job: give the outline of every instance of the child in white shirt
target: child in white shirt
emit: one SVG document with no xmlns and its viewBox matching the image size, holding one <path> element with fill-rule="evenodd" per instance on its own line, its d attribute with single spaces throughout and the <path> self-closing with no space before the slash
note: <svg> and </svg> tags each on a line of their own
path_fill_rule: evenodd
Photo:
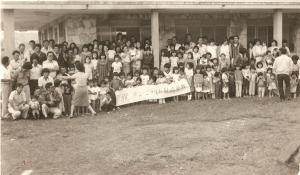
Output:
<svg viewBox="0 0 300 175">
<path fill-rule="evenodd" d="M 119 72 L 121 72 L 122 64 L 120 61 L 120 56 L 116 55 L 114 58 L 115 61 L 112 63 L 113 72 L 121 73 Z"/>
<path fill-rule="evenodd" d="M 148 69 L 147 68 L 143 68 L 142 71 L 142 75 L 140 75 L 141 80 L 142 80 L 141 84 L 143 85 L 147 85 L 150 78 L 148 74 Z"/>
<path fill-rule="evenodd" d="M 36 113 L 37 115 L 39 120 L 40 115 L 39 114 L 40 106 L 39 102 L 38 102 L 36 97 L 34 95 L 31 99 L 31 101 L 29 103 L 30 109 L 32 109 L 32 114 L 35 119 L 36 119 Z"/>
</svg>

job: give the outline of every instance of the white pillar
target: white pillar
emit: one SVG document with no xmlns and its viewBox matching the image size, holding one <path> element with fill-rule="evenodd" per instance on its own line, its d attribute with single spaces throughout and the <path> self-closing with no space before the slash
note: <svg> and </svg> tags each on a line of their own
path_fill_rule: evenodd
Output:
<svg viewBox="0 0 300 175">
<path fill-rule="evenodd" d="M 276 9 L 274 10 L 273 21 L 273 37 L 278 43 L 278 47 L 282 47 L 282 38 L 283 40 L 282 36 L 283 24 L 282 13 L 282 9 Z"/>
<path fill-rule="evenodd" d="M 151 31 L 152 41 L 152 45 L 154 60 L 154 67 L 158 67 L 159 68 L 159 36 L 159 15 L 158 10 L 151 10 Z"/>
<path fill-rule="evenodd" d="M 14 22 L 14 10 L 12 9 L 5 9 L 3 10 L 4 24 L 4 43 L 3 41 L 4 47 L 4 54 L 0 55 L 3 57 L 3 56 L 7 56 L 12 59 L 12 53 L 15 49 L 15 45 Z"/>
</svg>

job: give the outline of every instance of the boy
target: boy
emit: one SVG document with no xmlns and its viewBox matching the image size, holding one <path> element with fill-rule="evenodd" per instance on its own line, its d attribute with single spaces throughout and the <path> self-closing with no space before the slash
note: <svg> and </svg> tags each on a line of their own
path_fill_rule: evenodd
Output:
<svg viewBox="0 0 300 175">
<path fill-rule="evenodd" d="M 73 65 L 71 65 L 69 69 L 70 69 L 68 72 L 68 73 L 71 77 L 74 73 L 75 75 L 75 66 Z"/>
<path fill-rule="evenodd" d="M 233 68 L 229 68 L 228 70 L 229 74 L 228 77 L 229 91 L 228 96 L 232 98 L 233 97 L 235 96 L 235 91 L 236 91 L 235 87 L 235 83 L 234 72 Z"/>
<path fill-rule="evenodd" d="M 142 75 L 140 75 L 140 77 L 142 81 L 142 85 L 147 85 L 150 78 L 148 74 L 147 74 L 148 72 L 147 68 L 144 67 L 142 70 Z"/>
<path fill-rule="evenodd" d="M 221 71 L 222 73 L 222 89 L 224 88 L 228 88 L 228 83 L 229 81 L 227 73 L 228 73 L 227 68 L 223 68 Z M 225 101 L 226 97 L 226 95 L 228 99 L 230 99 L 229 97 L 229 93 L 227 92 L 223 92 L 223 98 Z M 230 86 L 229 89 L 230 91 Z"/>
<path fill-rule="evenodd" d="M 170 67 L 171 67 L 170 63 L 166 63 L 164 66 L 164 72 L 163 73 L 165 77 L 167 80 L 168 84 L 171 83 L 172 79 L 171 81 L 172 77 L 172 72 L 170 71 Z"/>
<path fill-rule="evenodd" d="M 120 56 L 118 55 L 117 54 L 114 58 L 115 61 L 112 63 L 113 72 L 115 72 L 120 73 L 122 68 L 122 63 L 120 61 Z"/>
<path fill-rule="evenodd" d="M 263 74 L 264 73 L 260 72 L 259 71 L 257 80 L 258 92 L 258 96 L 260 97 L 264 97 L 265 91 L 266 81 L 264 77 L 263 78 Z"/>
<path fill-rule="evenodd" d="M 124 72 L 120 72 L 119 77 L 120 75 L 120 80 L 121 80 L 124 85 L 125 83 L 125 79 L 126 81 L 125 77 L 125 73 Z"/>
<path fill-rule="evenodd" d="M 159 71 L 157 67 L 154 67 L 152 75 L 152 77 L 156 77 L 157 80 L 158 77 L 158 73 Z"/>
<path fill-rule="evenodd" d="M 67 68 L 65 66 L 61 66 L 63 67 L 60 67 L 60 74 L 57 75 L 56 78 L 57 79 L 61 80 L 63 82 L 60 84 L 66 84 L 71 82 L 71 80 L 66 80 L 62 79 L 62 76 L 71 76 L 65 72 L 67 72 Z"/>
<path fill-rule="evenodd" d="M 102 108 L 108 115 L 110 112 L 110 111 L 114 110 L 115 105 L 113 104 L 112 99 L 112 93 L 109 92 L 105 95 L 107 96 L 103 99 L 102 104 L 103 104 Z"/>
<path fill-rule="evenodd" d="M 154 57 L 152 53 L 151 52 L 151 48 L 149 47 L 145 49 L 146 53 L 143 58 L 143 60 L 142 67 L 147 69 L 148 70 L 148 74 L 150 77 L 153 67 L 153 61 Z"/>
</svg>

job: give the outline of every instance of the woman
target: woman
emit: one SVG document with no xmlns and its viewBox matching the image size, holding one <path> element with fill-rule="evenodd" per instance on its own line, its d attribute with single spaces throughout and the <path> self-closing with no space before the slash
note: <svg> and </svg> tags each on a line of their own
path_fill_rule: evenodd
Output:
<svg viewBox="0 0 300 175">
<path fill-rule="evenodd" d="M 273 52 L 273 51 L 276 47 L 278 49 L 280 48 L 276 45 L 278 44 L 276 40 L 273 40 L 271 43 L 271 47 L 270 47 L 267 49 L 271 51 L 272 54 Z"/>
<path fill-rule="evenodd" d="M 76 63 L 76 68 L 78 71 L 78 72 L 71 76 L 62 76 L 63 79 L 75 79 L 77 86 L 77 90 L 76 88 L 75 94 L 72 100 L 71 111 L 69 118 L 73 118 L 74 108 L 74 106 L 83 106 L 88 107 L 88 108 L 92 113 L 92 115 L 95 115 L 96 113 L 90 105 L 89 102 L 88 94 L 87 81 L 87 77 L 85 73 L 84 65 L 82 63 L 78 63 L 77 65 Z"/>
<path fill-rule="evenodd" d="M 262 61 L 262 55 L 263 57 L 262 52 L 262 48 L 260 39 L 256 39 L 255 42 L 255 46 L 253 48 L 253 55 L 256 61 L 256 63 Z"/>
<path fill-rule="evenodd" d="M 230 64 L 230 54 L 231 56 L 230 49 L 230 45 L 229 47 L 227 38 L 223 38 L 222 43 L 222 45 L 218 46 L 217 51 L 217 55 L 220 61 L 221 57 L 220 55 L 223 53 L 225 54 L 225 58 L 228 64 L 229 62 Z"/>
<path fill-rule="evenodd" d="M 103 43 L 101 41 L 98 46 L 98 55 L 100 55 L 103 51 Z"/>
<path fill-rule="evenodd" d="M 85 45 L 83 45 L 82 49 L 82 53 L 80 54 L 81 60 L 80 62 L 83 63 L 85 62 L 85 59 L 88 55 L 91 59 L 92 55 L 93 54 L 89 51 L 89 47 L 86 43 Z"/>
<path fill-rule="evenodd" d="M 81 62 L 79 61 L 81 61 L 79 53 L 79 48 L 78 47 L 74 47 L 73 50 L 73 55 L 74 63 L 77 61 Z"/>
<path fill-rule="evenodd" d="M 77 45 L 73 42 L 72 42 L 69 47 L 69 48 L 74 49 L 76 46 Z"/>
<path fill-rule="evenodd" d="M 123 36 L 121 32 L 119 32 L 116 37 L 117 39 L 117 44 L 118 46 L 122 46 L 123 45 L 122 38 Z"/>
<path fill-rule="evenodd" d="M 133 72 L 137 71 L 135 70 L 140 70 L 141 68 L 141 62 L 143 59 L 144 52 L 141 45 L 141 42 L 138 41 L 136 44 L 136 55 L 135 59 L 133 63 Z"/>
</svg>

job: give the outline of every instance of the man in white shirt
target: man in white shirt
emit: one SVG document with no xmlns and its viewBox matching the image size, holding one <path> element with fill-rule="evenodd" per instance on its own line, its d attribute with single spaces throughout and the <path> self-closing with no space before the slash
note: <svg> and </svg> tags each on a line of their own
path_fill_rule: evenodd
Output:
<svg viewBox="0 0 300 175">
<path fill-rule="evenodd" d="M 284 101 L 285 99 L 283 87 L 283 81 L 285 81 L 286 87 L 286 92 L 287 100 L 290 100 L 290 75 L 292 71 L 293 66 L 293 62 L 291 58 L 287 56 L 287 50 L 284 48 L 280 48 L 281 55 L 275 59 L 275 61 L 273 65 L 273 71 L 276 75 L 277 74 L 278 85 L 280 96 L 281 101 Z"/>
<path fill-rule="evenodd" d="M 42 69 L 43 69 L 41 65 L 39 64 L 38 63 L 39 57 L 36 55 L 32 55 L 31 57 L 33 64 L 32 63 L 32 68 L 29 73 L 30 75 L 30 79 L 29 83 L 30 89 L 30 94 L 33 95 L 35 90 L 38 86 L 38 80 L 41 76 Z"/>
<path fill-rule="evenodd" d="M 30 61 L 30 57 L 34 52 L 35 54 L 35 42 L 36 41 L 33 40 L 29 41 L 30 48 L 24 52 L 26 53 L 24 54 L 25 58 L 26 61 Z"/>
<path fill-rule="evenodd" d="M 43 43 L 43 49 L 42 47 L 41 52 L 45 53 L 47 55 L 48 52 L 51 51 L 53 52 L 53 48 L 52 50 L 49 46 L 49 41 L 48 40 L 44 40 Z"/>
<path fill-rule="evenodd" d="M 207 50 L 206 45 L 203 44 L 203 37 L 199 37 L 198 40 L 198 45 L 197 46 L 199 47 L 199 51 L 198 52 L 200 56 L 201 57 L 203 57 L 201 56 L 207 53 Z"/>
<path fill-rule="evenodd" d="M 23 84 L 19 83 L 17 83 L 16 88 L 16 90 L 15 90 L 10 93 L 9 100 L 8 109 L 9 113 L 12 115 L 13 121 L 21 116 L 25 119 L 27 118 L 28 110 L 29 110 L 29 106 L 30 105 L 26 104 L 26 95 L 24 91 L 23 90 Z"/>
<path fill-rule="evenodd" d="M 197 45 L 193 42 L 192 41 L 192 35 L 190 34 L 186 34 L 186 42 L 190 43 L 189 44 L 189 49 L 193 50 L 194 46 L 195 46 Z M 182 46 L 186 46 L 184 44 L 186 43 L 183 43 Z"/>
<path fill-rule="evenodd" d="M 54 56 L 54 53 L 50 51 L 47 54 L 47 60 L 43 62 L 43 69 L 46 68 L 48 68 L 50 72 L 50 76 L 54 79 L 56 76 L 56 71 L 60 70 L 59 69 L 59 67 L 57 61 L 53 60 Z"/>
<path fill-rule="evenodd" d="M 177 44 L 177 38 L 178 37 L 174 36 L 172 38 L 172 43 L 174 44 L 175 48 L 175 50 L 177 50 L 182 46 L 179 44 Z"/>
<path fill-rule="evenodd" d="M 50 82 L 53 84 L 54 84 L 54 82 L 53 78 L 49 76 L 50 71 L 48 70 L 50 69 L 45 68 L 42 70 L 42 74 L 43 76 L 38 79 L 38 85 L 42 91 L 45 90 L 45 85 Z"/>
<path fill-rule="evenodd" d="M 289 56 L 291 56 L 290 51 L 288 47 L 288 43 L 286 39 L 283 39 L 282 41 L 283 49 L 284 47 L 287 51 L 287 56 L 291 57 Z"/>
<path fill-rule="evenodd" d="M 2 110 L 2 118 L 4 118 L 4 116 L 8 114 L 8 110 L 7 108 L 9 95 L 11 92 L 11 84 L 10 86 L 11 79 L 10 72 L 8 68 L 9 66 L 9 62 L 10 62 L 8 57 L 6 56 L 2 58 L 1 63 L 0 75 L 1 81 L 1 90 L 2 106 L 1 104 Z"/>
<path fill-rule="evenodd" d="M 49 46 L 48 46 L 51 51 L 55 50 L 54 49 L 55 41 L 52 39 L 50 39 L 49 42 Z"/>
<path fill-rule="evenodd" d="M 22 42 L 19 46 L 19 50 L 20 54 L 19 59 L 23 61 L 23 62 L 28 61 L 30 60 L 25 60 L 25 46 Z"/>
</svg>

